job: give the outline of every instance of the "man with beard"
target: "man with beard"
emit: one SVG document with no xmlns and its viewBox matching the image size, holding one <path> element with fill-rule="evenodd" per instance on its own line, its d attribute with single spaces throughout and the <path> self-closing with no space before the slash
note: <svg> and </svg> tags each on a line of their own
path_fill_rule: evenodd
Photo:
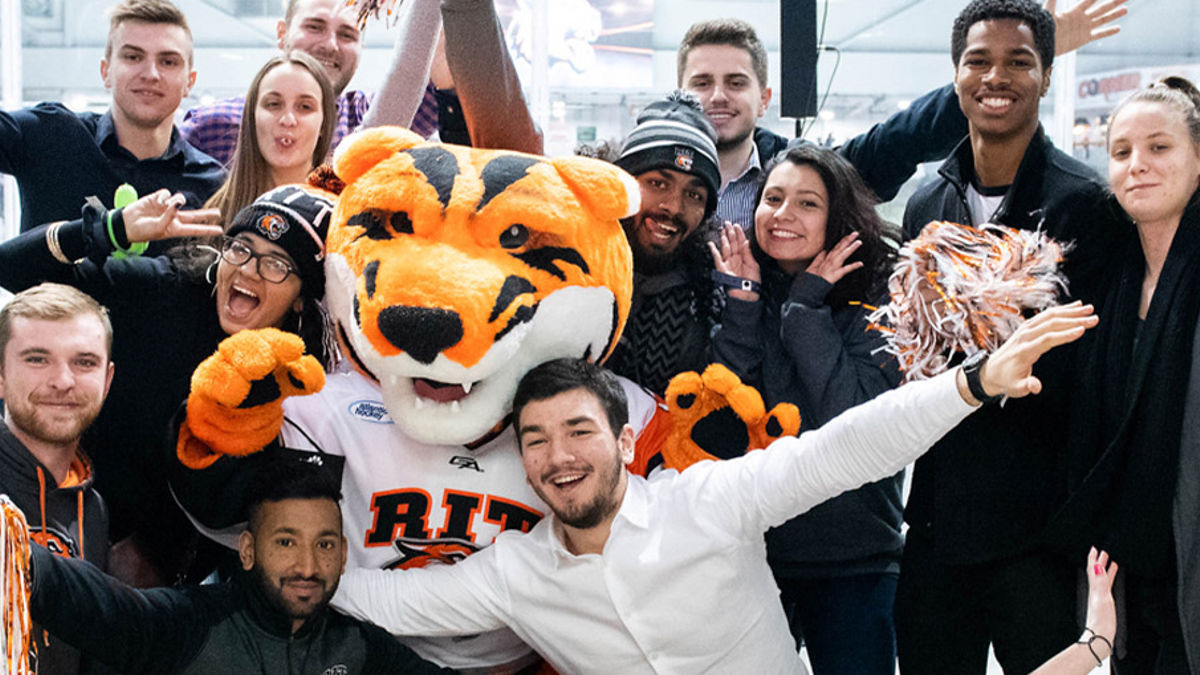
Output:
<svg viewBox="0 0 1200 675">
<path fill-rule="evenodd" d="M 1028 321 L 977 370 L 954 369 L 929 380 L 912 383 L 850 410 L 820 428 L 727 461 L 696 463 L 683 472 L 668 470 L 646 479 L 623 470 L 634 454 L 634 431 L 627 421 L 627 402 L 617 378 L 597 365 L 573 359 L 551 361 L 531 370 L 518 385 L 512 412 L 527 481 L 552 511 L 527 533 L 503 531 L 490 546 L 457 563 L 406 570 L 354 569 L 346 574 L 333 606 L 399 634 L 442 635 L 471 634 L 507 625 L 560 672 L 803 673 L 766 557 L 763 532 L 839 493 L 895 473 L 987 399 L 1024 396 L 1042 389 L 1031 368 L 1045 350 L 1078 338 L 1097 321 L 1089 307 L 1075 304 L 1051 309 Z"/>
<path fill-rule="evenodd" d="M 711 256 L 705 246 L 708 236 L 704 227 L 717 205 L 717 192 L 720 185 L 715 132 L 694 96 L 678 90 L 662 100 L 649 104 L 638 117 L 638 124 L 626 139 L 616 164 L 637 178 L 641 191 L 640 212 L 623 222 L 634 257 L 633 297 L 629 319 L 618 344 L 607 364 L 612 370 L 661 395 L 672 376 L 682 371 L 702 369 L 707 363 L 708 339 L 715 319 Z"/>
<path fill-rule="evenodd" d="M 105 567 L 107 551 L 108 514 L 101 498 L 92 487 L 91 463 L 80 448 L 80 437 L 100 411 L 115 369 L 110 359 L 112 331 L 105 309 L 84 293 L 65 285 L 45 283 L 16 294 L 0 311 L 0 399 L 4 400 L 4 424 L 0 424 L 0 494 L 6 494 L 21 510 L 34 515 L 30 537 L 45 554 L 84 559 L 98 567 Z M 80 655 L 55 635 L 39 646 L 40 672 L 44 675 L 79 672 Z"/>
<path fill-rule="evenodd" d="M 33 619 L 92 657 L 122 673 L 418 673 L 449 672 L 423 660 L 378 628 L 350 618 L 328 608 L 346 561 L 346 543 L 342 531 L 338 478 L 325 466 L 284 457 L 261 468 L 250 483 L 248 528 L 240 534 L 238 551 L 243 571 L 231 582 L 178 589 L 134 590 L 89 565 L 58 559 L 36 546 L 31 554 L 32 578 L 31 614 Z"/>
</svg>

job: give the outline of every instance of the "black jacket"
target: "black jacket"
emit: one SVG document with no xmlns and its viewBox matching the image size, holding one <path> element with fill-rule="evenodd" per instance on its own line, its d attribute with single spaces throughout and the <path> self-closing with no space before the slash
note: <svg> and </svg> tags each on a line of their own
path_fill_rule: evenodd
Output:
<svg viewBox="0 0 1200 675">
<path fill-rule="evenodd" d="M 826 301 L 834 285 L 813 274 L 801 272 L 792 279 L 768 267 L 759 302 L 730 299 L 725 306 L 721 324 L 712 338 L 715 360 L 726 365 L 746 383 L 759 389 L 768 408 L 782 401 L 795 404 L 801 413 L 801 432 L 818 428 L 844 411 L 895 387 L 899 379 L 894 359 L 878 350 L 883 344 L 882 334 L 867 329 L 866 310 L 859 306 L 844 305 L 833 308 Z M 812 579 L 898 571 L 903 541 L 901 534 L 902 472 L 832 498 L 767 533 L 768 560 L 777 577 Z"/>
<path fill-rule="evenodd" d="M 837 151 L 854 166 L 866 183 L 883 202 L 895 198 L 900 188 L 913 174 L 920 163 L 944 159 L 968 131 L 968 124 L 962 113 L 952 85 L 947 85 L 917 98 L 906 110 L 897 113 L 839 147 Z M 762 165 L 790 143 L 787 139 L 766 129 L 755 128 L 754 138 Z"/>
<path fill-rule="evenodd" d="M 241 575 L 234 582 L 176 589 L 163 588 L 140 590 L 129 588 L 87 564 L 56 558 L 35 547 L 32 559 L 33 583 L 31 614 L 38 621 L 91 656 L 123 673 L 256 674 L 318 675 L 324 673 L 425 673 L 450 672 L 423 660 L 383 630 L 328 609 L 309 619 L 294 635 L 291 631 L 291 620 L 268 605 L 248 575 Z"/>
<path fill-rule="evenodd" d="M 982 562 L 1017 552 L 1035 543 L 1052 513 L 1065 500 L 1065 431 L 1070 392 L 1066 384 L 1074 356 L 1073 349 L 1059 347 L 1041 358 L 1034 372 L 1044 383 L 1043 393 L 979 411 L 957 426 L 916 463 L 905 517 L 912 530 L 933 540 L 937 558 L 948 564 Z M 1030 231 L 1040 227 L 1056 240 L 1076 242 L 1063 265 L 1074 297 L 1090 300 L 1098 275 L 1106 266 L 1113 239 L 1111 220 L 1105 202 L 1105 189 L 1090 168 L 1056 149 L 1040 128 L 1029 144 L 1014 180 L 993 220 L 1004 225 Z M 913 237 L 929 221 L 942 220 L 972 224 L 965 193 L 974 173 L 972 149 L 967 137 L 943 165 L 936 180 L 922 187 L 909 201 L 903 222 L 906 236 Z"/>
<path fill-rule="evenodd" d="M 0 494 L 7 495 L 26 516 L 32 539 L 40 543 L 56 555 L 83 558 L 99 568 L 105 567 L 108 547 L 108 514 L 102 499 L 93 488 L 90 462 L 81 456 L 76 465 L 83 478 L 66 487 L 59 487 L 48 468 L 36 459 L 12 433 L 4 422 L 0 420 Z M 41 630 L 36 627 L 34 633 L 38 638 L 39 671 L 44 675 L 60 675 L 77 672 L 80 667 L 80 654 L 56 635 L 48 636 L 48 642 L 41 641 Z"/>
</svg>

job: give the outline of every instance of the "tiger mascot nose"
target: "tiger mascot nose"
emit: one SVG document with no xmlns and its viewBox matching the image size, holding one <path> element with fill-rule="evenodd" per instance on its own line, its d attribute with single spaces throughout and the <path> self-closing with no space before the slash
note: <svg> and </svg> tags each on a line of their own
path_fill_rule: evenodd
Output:
<svg viewBox="0 0 1200 675">
<path fill-rule="evenodd" d="M 445 309 L 409 306 L 390 306 L 381 310 L 378 319 L 379 330 L 388 342 L 420 363 L 427 365 L 433 362 L 441 352 L 459 343 L 464 335 L 462 319 L 457 312 Z"/>
</svg>

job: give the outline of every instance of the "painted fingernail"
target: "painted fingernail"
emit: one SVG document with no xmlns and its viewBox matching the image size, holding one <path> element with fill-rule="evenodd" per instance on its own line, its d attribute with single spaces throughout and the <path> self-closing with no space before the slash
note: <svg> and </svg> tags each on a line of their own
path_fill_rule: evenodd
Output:
<svg viewBox="0 0 1200 675">
<path fill-rule="evenodd" d="M 1101 565 L 1095 563 L 1094 568 L 1094 574 L 1097 576 L 1101 576 L 1103 572 Z"/>
</svg>

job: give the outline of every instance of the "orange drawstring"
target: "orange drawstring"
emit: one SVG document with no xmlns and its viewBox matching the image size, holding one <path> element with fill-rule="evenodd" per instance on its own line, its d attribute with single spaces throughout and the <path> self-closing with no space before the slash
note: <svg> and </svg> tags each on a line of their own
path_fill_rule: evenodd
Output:
<svg viewBox="0 0 1200 675">
<path fill-rule="evenodd" d="M 39 500 L 41 516 L 41 529 L 40 533 L 35 534 L 33 539 L 44 546 L 47 539 L 48 532 L 46 520 L 45 491 L 45 478 L 42 468 L 36 466 L 39 485 Z"/>
<path fill-rule="evenodd" d="M 85 559 L 84 552 L 84 501 L 83 488 L 77 491 L 77 515 L 78 543 L 79 559 Z"/>
</svg>

